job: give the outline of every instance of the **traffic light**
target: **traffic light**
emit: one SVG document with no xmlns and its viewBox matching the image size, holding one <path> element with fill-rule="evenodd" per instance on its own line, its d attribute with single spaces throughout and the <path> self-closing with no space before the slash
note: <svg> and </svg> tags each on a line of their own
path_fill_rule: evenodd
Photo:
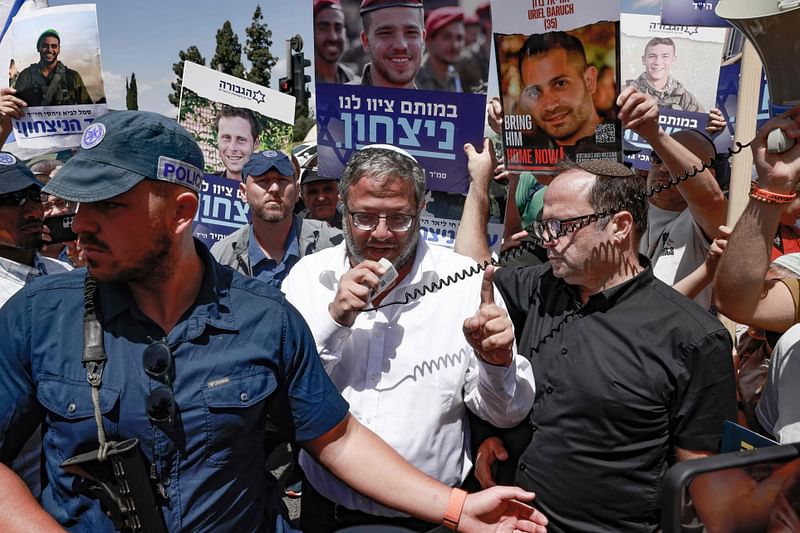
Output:
<svg viewBox="0 0 800 533">
<path fill-rule="evenodd" d="M 292 78 L 287 77 L 283 77 L 279 79 L 279 91 L 290 95 L 294 95 L 294 87 L 292 82 Z"/>
<path fill-rule="evenodd" d="M 300 103 L 305 103 L 310 96 L 310 91 L 306 89 L 306 84 L 311 81 L 311 76 L 306 74 L 305 73 L 305 69 L 311 65 L 311 61 L 304 58 L 304 53 L 301 51 L 293 54 L 291 58 L 292 70 L 291 68 L 292 78 L 291 80 L 294 86 L 294 96 L 302 102 Z"/>
</svg>

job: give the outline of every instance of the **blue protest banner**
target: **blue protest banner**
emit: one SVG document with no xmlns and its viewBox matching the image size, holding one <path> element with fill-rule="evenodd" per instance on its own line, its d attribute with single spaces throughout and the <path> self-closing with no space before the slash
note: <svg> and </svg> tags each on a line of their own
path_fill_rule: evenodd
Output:
<svg viewBox="0 0 800 533">
<path fill-rule="evenodd" d="M 195 216 L 193 234 L 210 248 L 213 244 L 249 222 L 249 206 L 240 196 L 238 182 L 218 175 L 206 174 L 201 188 L 200 205 Z"/>
<path fill-rule="evenodd" d="M 719 0 L 666 0 L 662 3 L 661 20 L 661 24 L 689 26 L 722 27 L 726 28 L 730 26 L 726 21 L 716 15 L 715 10 L 717 4 Z"/>
<path fill-rule="evenodd" d="M 467 161 L 462 148 L 465 143 L 480 144 L 484 119 L 485 95 L 435 91 L 398 89 L 323 83 L 317 85 L 317 108 L 319 171 L 321 175 L 338 177 L 354 151 L 366 145 L 375 144 L 390 144 L 404 149 L 415 157 L 426 172 L 428 188 L 432 190 L 464 193 L 468 187 Z"/>
</svg>

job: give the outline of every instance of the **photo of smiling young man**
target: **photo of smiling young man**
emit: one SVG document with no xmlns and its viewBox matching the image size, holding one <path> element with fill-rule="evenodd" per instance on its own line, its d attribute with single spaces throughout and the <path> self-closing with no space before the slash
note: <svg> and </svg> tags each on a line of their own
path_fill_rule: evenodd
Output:
<svg viewBox="0 0 800 533">
<path fill-rule="evenodd" d="M 641 92 L 655 96 L 658 100 L 659 105 L 671 109 L 702 113 L 706 111 L 698 100 L 684 85 L 670 74 L 670 70 L 677 61 L 676 45 L 674 39 L 667 37 L 654 37 L 647 42 L 641 59 L 644 70 L 637 79 L 628 83 L 634 86 Z"/>
<path fill-rule="evenodd" d="M 224 166 L 221 176 L 238 181 L 242 181 L 242 168 L 249 159 L 258 144 L 260 128 L 254 113 L 248 109 L 224 105 L 217 114 L 216 123 L 218 152 Z"/>
<path fill-rule="evenodd" d="M 362 26 L 361 41 L 365 52 L 369 55 L 370 61 L 364 67 L 361 78 L 353 83 L 369 86 L 401 88 L 416 88 L 415 79 L 420 68 L 425 47 L 425 36 L 423 6 L 422 0 L 362 0 L 360 8 Z"/>
</svg>

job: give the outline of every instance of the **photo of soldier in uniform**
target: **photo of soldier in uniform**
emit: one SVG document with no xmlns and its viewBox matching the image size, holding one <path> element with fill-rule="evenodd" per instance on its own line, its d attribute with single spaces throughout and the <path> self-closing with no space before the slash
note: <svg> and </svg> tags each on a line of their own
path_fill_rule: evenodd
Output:
<svg viewBox="0 0 800 533">
<path fill-rule="evenodd" d="M 627 85 L 633 85 L 641 92 L 655 96 L 661 106 L 671 109 L 675 109 L 693 112 L 704 112 L 705 110 L 698 100 L 685 86 L 670 73 L 670 69 L 677 61 L 676 45 L 674 39 L 667 37 L 654 37 L 647 42 L 642 57 L 642 64 L 645 70 L 634 80 L 629 80 Z"/>
<path fill-rule="evenodd" d="M 39 61 L 27 67 L 20 72 L 14 85 L 17 91 L 16 96 L 22 99 L 30 106 L 71 105 L 76 104 L 90 104 L 94 103 L 87 90 L 81 75 L 77 71 L 67 67 L 59 58 L 61 51 L 61 38 L 57 30 L 50 28 L 42 32 L 37 39 L 36 46 L 39 56 Z"/>
<path fill-rule="evenodd" d="M 94 6 L 75 5 L 41 9 L 15 18 L 10 31 L 12 69 L 8 85 L 16 89 L 16 96 L 25 101 L 29 107 L 42 107 L 105 104 L 106 100 L 102 74 L 96 13 Z"/>
</svg>

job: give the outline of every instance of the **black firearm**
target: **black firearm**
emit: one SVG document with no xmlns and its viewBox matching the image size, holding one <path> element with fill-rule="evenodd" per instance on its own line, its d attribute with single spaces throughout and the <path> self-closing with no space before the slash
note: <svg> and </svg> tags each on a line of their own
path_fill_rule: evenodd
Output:
<svg viewBox="0 0 800 533">
<path fill-rule="evenodd" d="M 116 529 L 128 533 L 166 533 L 166 527 L 145 467 L 145 463 L 138 446 L 138 439 L 131 439 L 120 442 L 111 442 L 104 461 L 98 460 L 98 449 L 71 457 L 60 464 L 61 468 L 73 475 L 79 476 L 80 491 L 100 501 L 108 512 Z"/>
</svg>

